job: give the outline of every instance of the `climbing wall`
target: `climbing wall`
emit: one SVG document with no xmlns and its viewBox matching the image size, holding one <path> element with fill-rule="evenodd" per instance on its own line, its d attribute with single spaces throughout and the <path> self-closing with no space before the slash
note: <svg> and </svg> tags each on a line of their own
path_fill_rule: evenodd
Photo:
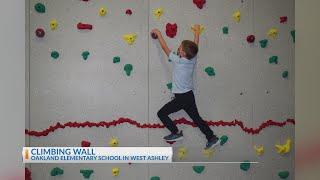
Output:
<svg viewBox="0 0 320 180">
<path fill-rule="evenodd" d="M 66 179 L 159 179 L 244 179 L 277 179 L 286 177 L 286 172 L 290 172 L 289 179 L 294 179 L 294 44 L 294 0 L 277 1 L 273 0 L 209 0 L 136 0 L 132 1 L 120 0 L 115 1 L 109 0 L 100 1 L 92 0 L 30 0 L 27 18 L 29 22 L 29 106 L 30 110 L 26 130 L 28 146 L 146 146 L 172 146 L 174 150 L 174 160 L 184 164 L 71 164 L 33 164 L 27 166 L 32 179 Z M 182 40 L 194 38 L 190 27 L 197 23 L 203 25 L 204 30 L 201 34 L 198 61 L 195 76 L 195 93 L 199 111 L 201 115 L 220 138 L 227 137 L 227 142 L 213 151 L 202 151 L 207 139 L 198 129 L 190 125 L 191 120 L 183 110 L 170 116 L 177 120 L 178 126 L 184 133 L 184 141 L 169 144 L 161 138 L 170 131 L 164 129 L 156 115 L 158 110 L 172 98 L 170 88 L 172 68 L 158 42 L 150 37 L 149 32 L 154 28 L 160 29 L 170 48 L 176 50 Z M 173 26 L 173 33 L 172 37 L 166 36 L 166 26 Z M 93 170 L 92 174 L 88 177 L 79 172 L 83 170 Z M 113 178 L 113 168 L 119 168 L 119 175 Z M 62 169 L 63 173 L 50 173 L 56 167 Z M 228 164 L 198 162 L 229 162 Z M 248 161 L 260 163 L 240 163 Z"/>
</svg>

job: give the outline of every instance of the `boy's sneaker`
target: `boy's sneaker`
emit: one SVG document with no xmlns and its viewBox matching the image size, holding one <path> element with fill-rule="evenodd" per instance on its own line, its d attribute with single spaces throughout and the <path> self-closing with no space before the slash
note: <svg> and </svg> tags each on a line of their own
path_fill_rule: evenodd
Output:
<svg viewBox="0 0 320 180">
<path fill-rule="evenodd" d="M 205 150 L 206 149 L 212 148 L 218 145 L 219 143 L 220 145 L 220 139 L 216 136 L 213 137 L 209 140 L 208 141 L 206 144 Z"/>
<path fill-rule="evenodd" d="M 171 134 L 164 137 L 165 140 L 168 141 L 175 141 L 183 139 L 183 135 L 181 130 L 179 133 L 174 133 L 176 134 L 172 133 Z"/>
</svg>

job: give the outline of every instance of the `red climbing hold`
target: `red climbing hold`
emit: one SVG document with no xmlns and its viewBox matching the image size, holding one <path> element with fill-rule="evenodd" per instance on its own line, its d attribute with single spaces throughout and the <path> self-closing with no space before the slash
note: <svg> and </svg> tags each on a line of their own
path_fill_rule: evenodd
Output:
<svg viewBox="0 0 320 180">
<path fill-rule="evenodd" d="M 125 13 L 128 15 L 132 15 L 132 10 L 131 9 L 127 9 Z"/>
<path fill-rule="evenodd" d="M 158 38 L 157 34 L 153 33 L 151 33 L 151 37 L 154 39 L 157 39 Z"/>
<path fill-rule="evenodd" d="M 177 141 L 166 141 L 167 143 L 171 145 L 175 143 Z"/>
<path fill-rule="evenodd" d="M 90 147 L 91 143 L 87 141 L 82 141 L 81 143 L 81 147 Z"/>
<path fill-rule="evenodd" d="M 284 16 L 280 17 L 280 23 L 286 23 L 288 19 L 287 16 Z"/>
<path fill-rule="evenodd" d="M 193 3 L 200 9 L 202 9 L 204 5 L 206 2 L 206 0 L 193 0 Z"/>
<path fill-rule="evenodd" d="M 255 36 L 253 35 L 249 35 L 247 38 L 247 42 L 249 43 L 253 43 L 255 40 Z"/>
<path fill-rule="evenodd" d="M 80 22 L 80 23 L 77 24 L 77 28 L 80 30 L 86 30 L 84 29 L 91 30 L 92 30 L 93 26 L 90 24 L 85 24 Z"/>
<path fill-rule="evenodd" d="M 31 171 L 27 168 L 25 168 L 25 180 L 32 180 L 31 175 Z"/>
<path fill-rule="evenodd" d="M 177 32 L 177 24 L 176 23 L 172 24 L 168 23 L 166 25 L 166 35 L 171 38 L 174 38 L 176 36 Z"/>
<path fill-rule="evenodd" d="M 36 32 L 36 36 L 40 38 L 44 37 L 45 36 L 45 32 L 44 29 L 40 28 L 37 28 L 35 34 Z"/>
</svg>

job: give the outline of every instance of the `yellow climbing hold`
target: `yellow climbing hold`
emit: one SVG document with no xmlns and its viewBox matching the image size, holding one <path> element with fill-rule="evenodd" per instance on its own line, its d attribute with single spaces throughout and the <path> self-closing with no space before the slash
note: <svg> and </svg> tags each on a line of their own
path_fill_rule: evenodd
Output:
<svg viewBox="0 0 320 180">
<path fill-rule="evenodd" d="M 52 19 L 50 22 L 50 26 L 51 30 L 56 30 L 56 29 L 58 25 L 58 24 L 56 19 Z"/>
<path fill-rule="evenodd" d="M 185 159 L 185 158 L 187 154 L 187 149 L 184 147 L 180 147 L 178 150 L 178 156 L 177 154 L 178 158 L 178 159 L 182 160 Z"/>
<path fill-rule="evenodd" d="M 123 35 L 123 36 L 124 41 L 126 41 L 128 45 L 131 45 L 135 42 L 137 35 L 133 33 L 129 34 L 127 34 Z"/>
<path fill-rule="evenodd" d="M 115 137 L 111 137 L 109 141 L 109 145 L 112 147 L 117 147 L 119 143 L 117 138 Z"/>
<path fill-rule="evenodd" d="M 282 145 L 278 144 L 275 145 L 275 146 L 277 153 L 282 155 L 287 153 L 290 152 L 292 141 L 289 137 L 286 141 L 286 143 Z"/>
<path fill-rule="evenodd" d="M 120 172 L 120 169 L 116 167 L 112 168 L 112 175 L 114 176 L 118 176 Z"/>
<path fill-rule="evenodd" d="M 239 23 L 241 18 L 241 12 L 238 10 L 234 12 L 232 16 L 235 22 Z"/>
<path fill-rule="evenodd" d="M 267 32 L 268 37 L 275 39 L 277 37 L 278 33 L 278 29 L 274 28 L 271 28 L 268 32 L 268 34 Z"/>
<path fill-rule="evenodd" d="M 214 151 L 215 150 L 209 149 L 204 149 L 203 151 L 203 155 L 208 158 L 209 158 L 213 157 Z"/>
<path fill-rule="evenodd" d="M 264 146 L 263 145 L 259 146 L 254 145 L 254 148 L 256 152 L 257 156 L 261 156 L 264 152 Z"/>
<path fill-rule="evenodd" d="M 204 25 L 200 25 L 200 35 L 205 29 Z M 192 31 L 195 32 L 195 26 L 194 24 L 191 28 Z"/>
<path fill-rule="evenodd" d="M 105 16 L 107 12 L 107 9 L 105 7 L 101 7 L 99 10 L 99 15 L 101 16 Z"/>
<path fill-rule="evenodd" d="M 156 8 L 158 9 L 154 9 L 153 12 L 154 16 L 159 20 L 160 18 L 163 14 L 163 8 Z"/>
</svg>

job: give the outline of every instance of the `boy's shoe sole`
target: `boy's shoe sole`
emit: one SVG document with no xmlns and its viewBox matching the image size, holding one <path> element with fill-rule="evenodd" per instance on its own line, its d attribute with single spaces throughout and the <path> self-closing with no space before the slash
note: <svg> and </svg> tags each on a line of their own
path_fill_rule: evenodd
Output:
<svg viewBox="0 0 320 180">
<path fill-rule="evenodd" d="M 183 136 L 180 137 L 175 139 L 168 140 L 164 139 L 166 141 L 171 142 L 178 141 L 183 139 Z"/>
<path fill-rule="evenodd" d="M 218 139 L 218 141 L 210 146 L 211 147 L 206 147 L 203 149 L 207 150 L 211 148 L 215 148 L 216 146 L 220 145 L 220 139 Z"/>
</svg>

